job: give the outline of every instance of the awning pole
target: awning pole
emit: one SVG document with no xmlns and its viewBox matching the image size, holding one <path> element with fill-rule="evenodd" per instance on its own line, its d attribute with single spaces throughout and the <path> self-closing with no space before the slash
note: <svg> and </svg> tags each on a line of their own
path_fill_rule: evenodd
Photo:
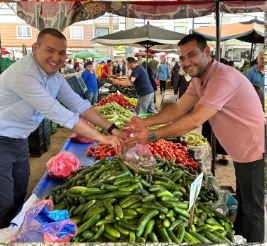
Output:
<svg viewBox="0 0 267 246">
<path fill-rule="evenodd" d="M 216 0 L 216 9 L 215 13 L 216 21 L 216 60 L 219 61 L 220 61 L 220 0 Z M 211 171 L 213 175 L 214 177 L 215 175 L 215 167 L 216 149 L 216 143 L 217 141 L 215 136 L 213 130 L 211 130 L 211 142 L 212 156 L 212 160 Z"/>
</svg>

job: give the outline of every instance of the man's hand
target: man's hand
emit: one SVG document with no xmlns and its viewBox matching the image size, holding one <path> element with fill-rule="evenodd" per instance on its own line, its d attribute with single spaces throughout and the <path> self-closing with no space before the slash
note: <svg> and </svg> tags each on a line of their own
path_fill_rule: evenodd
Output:
<svg viewBox="0 0 267 246">
<path fill-rule="evenodd" d="M 124 131 L 130 133 L 128 134 L 140 132 L 144 131 L 144 130 L 146 127 L 144 121 L 139 117 L 135 116 L 133 117 L 132 117 L 129 123 L 127 123 L 123 129 Z"/>
<path fill-rule="evenodd" d="M 103 136 L 103 137 L 99 142 L 103 144 L 109 145 L 110 147 L 115 148 L 116 153 L 119 154 L 121 153 L 121 140 L 116 136 L 112 136 L 113 135 L 109 136 Z"/>
<path fill-rule="evenodd" d="M 119 137 L 121 140 L 125 141 L 127 139 L 127 135 L 123 132 L 118 129 L 114 128 L 112 131 L 112 135 Z"/>
<path fill-rule="evenodd" d="M 144 127 L 142 131 L 135 132 L 137 133 L 132 133 L 128 139 L 124 142 L 127 146 L 132 146 L 138 143 L 143 144 L 148 144 L 149 142 L 149 137 L 148 139 L 149 133 L 149 129 L 145 128 Z"/>
</svg>

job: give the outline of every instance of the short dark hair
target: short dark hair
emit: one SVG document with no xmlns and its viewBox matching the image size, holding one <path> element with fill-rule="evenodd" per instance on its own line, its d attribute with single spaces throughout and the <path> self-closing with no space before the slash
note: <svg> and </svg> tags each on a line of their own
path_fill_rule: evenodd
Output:
<svg viewBox="0 0 267 246">
<path fill-rule="evenodd" d="M 112 63 L 112 60 L 107 60 L 107 64 L 110 63 Z"/>
<path fill-rule="evenodd" d="M 128 63 L 131 63 L 136 64 L 136 59 L 133 57 L 127 57 L 127 59 L 126 59 Z"/>
<path fill-rule="evenodd" d="M 91 61 L 87 61 L 85 65 L 86 67 L 94 64 L 93 63 L 92 61 Z"/>
<path fill-rule="evenodd" d="M 207 42 L 206 40 L 202 35 L 198 34 L 190 34 L 181 39 L 179 43 L 178 42 L 178 47 L 186 44 L 189 42 L 196 41 L 197 43 L 198 48 L 202 51 L 207 47 Z"/>
<path fill-rule="evenodd" d="M 50 35 L 60 39 L 65 39 L 63 40 L 67 41 L 65 36 L 61 32 L 56 29 L 52 28 L 44 28 L 46 29 L 42 29 L 39 33 L 37 39 L 37 43 L 40 43 L 42 39 L 43 39 L 45 35 Z"/>
<path fill-rule="evenodd" d="M 228 60 L 224 58 L 220 58 L 220 63 L 222 63 L 226 65 L 228 65 Z"/>
</svg>

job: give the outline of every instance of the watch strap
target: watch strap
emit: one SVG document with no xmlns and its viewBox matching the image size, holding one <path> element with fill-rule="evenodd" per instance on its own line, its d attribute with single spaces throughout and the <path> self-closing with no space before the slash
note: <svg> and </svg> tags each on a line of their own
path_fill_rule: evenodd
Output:
<svg viewBox="0 0 267 246">
<path fill-rule="evenodd" d="M 112 130 L 115 129 L 120 129 L 113 123 L 107 130 L 108 133 L 111 134 L 112 134 Z"/>
</svg>

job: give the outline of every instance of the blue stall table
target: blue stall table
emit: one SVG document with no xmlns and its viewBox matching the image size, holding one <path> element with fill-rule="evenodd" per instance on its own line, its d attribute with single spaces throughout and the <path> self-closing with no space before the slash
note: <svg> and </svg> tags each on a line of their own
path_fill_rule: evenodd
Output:
<svg viewBox="0 0 267 246">
<path fill-rule="evenodd" d="M 86 156 L 86 152 L 89 147 L 95 145 L 95 143 L 86 144 L 76 143 L 69 139 L 69 140 L 66 141 L 64 146 L 62 147 L 61 151 L 68 151 L 76 155 L 80 162 L 81 166 L 90 166 L 94 164 L 95 162 L 95 158 L 89 157 Z M 47 196 L 51 195 L 51 189 L 63 183 L 63 181 L 62 180 L 53 178 L 48 175 L 47 171 L 46 171 L 34 189 L 32 193 L 36 195 L 40 198 L 43 198 Z"/>
</svg>

